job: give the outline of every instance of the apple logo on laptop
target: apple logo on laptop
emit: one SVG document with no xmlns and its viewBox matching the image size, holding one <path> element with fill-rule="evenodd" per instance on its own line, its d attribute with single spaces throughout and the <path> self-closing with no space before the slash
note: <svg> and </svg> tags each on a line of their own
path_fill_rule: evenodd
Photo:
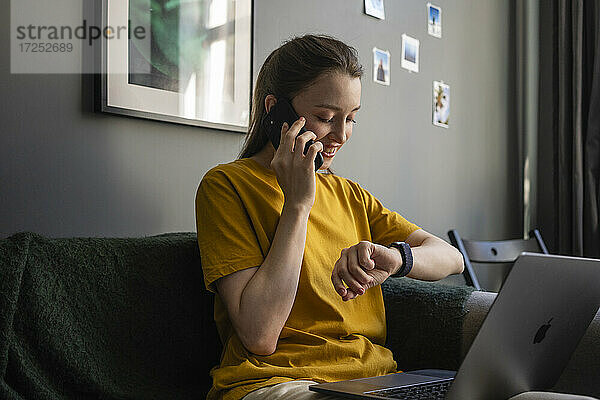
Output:
<svg viewBox="0 0 600 400">
<path fill-rule="evenodd" d="M 554 319 L 552 317 L 548 322 L 540 327 L 537 332 L 534 338 L 533 344 L 535 344 L 539 343 L 544 340 L 545 337 L 548 330 L 551 326 L 550 322 Z"/>
</svg>

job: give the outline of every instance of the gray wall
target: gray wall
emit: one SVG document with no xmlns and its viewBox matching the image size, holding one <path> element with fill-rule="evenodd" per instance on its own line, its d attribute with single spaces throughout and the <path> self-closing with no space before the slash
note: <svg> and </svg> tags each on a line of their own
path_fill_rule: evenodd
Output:
<svg viewBox="0 0 600 400">
<path fill-rule="evenodd" d="M 387 20 L 381 21 L 363 14 L 363 0 L 255 0 L 254 75 L 269 52 L 292 34 L 315 32 L 332 34 L 358 48 L 365 70 L 362 104 L 353 136 L 336 158 L 335 172 L 358 181 L 387 205 L 433 233 L 445 238 L 448 228 L 457 228 L 465 237 L 500 238 L 520 235 L 520 223 L 517 172 L 517 148 L 514 132 L 514 94 L 512 74 L 512 2 L 492 0 L 438 1 L 443 10 L 443 39 L 426 35 L 426 1 L 385 1 Z M 97 113 L 92 112 L 93 87 L 88 76 L 68 75 L 11 75 L 8 56 L 0 60 L 2 131 L 0 138 L 0 236 L 4 237 L 18 231 L 29 230 L 52 236 L 133 236 L 195 230 L 193 200 L 199 180 L 211 166 L 234 159 L 244 135 Z M 451 86 L 451 121 L 449 130 L 431 125 L 432 80 L 443 80 Z M 401 34 L 406 33 L 421 40 L 420 73 L 410 73 L 400 68 Z M 391 51 L 391 86 L 385 87 L 372 82 L 372 47 Z M 9 54 L 9 13 L 2 13 L 0 45 L 4 55 Z"/>
</svg>

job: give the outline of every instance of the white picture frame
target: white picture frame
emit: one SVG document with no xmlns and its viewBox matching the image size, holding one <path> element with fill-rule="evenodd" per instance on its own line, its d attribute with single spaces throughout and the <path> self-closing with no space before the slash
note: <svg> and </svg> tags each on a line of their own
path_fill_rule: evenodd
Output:
<svg viewBox="0 0 600 400">
<path fill-rule="evenodd" d="M 402 34 L 402 53 L 401 66 L 406 69 L 412 72 L 419 72 L 419 49 L 420 43 L 418 39 L 409 36 L 405 34 Z"/>
<path fill-rule="evenodd" d="M 438 38 L 442 38 L 442 11 L 441 7 L 436 6 L 428 2 L 427 7 L 428 29 L 428 34 L 434 37 Z"/>
<path fill-rule="evenodd" d="M 447 129 L 449 127 L 450 111 L 450 86 L 442 81 L 433 81 L 433 118 L 432 123 L 436 126 L 442 127 Z"/>
<path fill-rule="evenodd" d="M 390 52 L 385 50 L 379 49 L 375 47 L 373 49 L 373 81 L 381 85 L 390 86 Z"/>
<path fill-rule="evenodd" d="M 364 0 L 365 12 L 366 14 L 382 20 L 386 20 L 385 19 L 384 0 Z"/>
<path fill-rule="evenodd" d="M 144 10 L 156 13 L 155 4 L 165 4 L 164 10 L 172 10 L 173 2 L 187 9 L 179 11 L 175 19 L 177 27 L 163 41 L 164 53 L 173 53 L 173 47 L 177 47 L 177 58 L 171 62 L 171 70 L 165 68 L 164 56 L 156 62 L 151 57 L 163 50 L 159 45 L 158 35 L 148 35 L 143 41 L 127 38 L 116 40 L 102 39 L 102 65 L 100 111 L 137 117 L 244 133 L 248 130 L 252 81 L 252 0 L 225 0 L 217 5 L 225 10 L 216 10 L 210 2 L 199 0 L 176 2 L 165 0 L 152 1 L 146 0 L 102 0 L 102 15 L 104 26 L 127 26 L 136 23 L 151 32 L 155 19 L 145 15 Z M 142 2 L 148 2 L 147 7 L 137 7 Z M 180 40 L 172 44 L 172 36 L 176 36 Z M 200 18 L 203 12 L 207 12 L 208 18 Z M 199 48 L 198 54 L 189 54 Z M 165 24 L 173 19 L 164 18 Z M 205 21 L 200 26 L 197 21 Z"/>
</svg>

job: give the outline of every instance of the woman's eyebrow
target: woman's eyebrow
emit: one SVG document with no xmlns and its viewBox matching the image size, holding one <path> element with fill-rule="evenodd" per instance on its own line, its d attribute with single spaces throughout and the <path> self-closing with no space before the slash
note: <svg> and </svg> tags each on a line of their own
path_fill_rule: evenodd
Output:
<svg viewBox="0 0 600 400">
<path fill-rule="evenodd" d="M 335 105 L 329 104 L 317 104 L 319 105 L 315 105 L 315 107 L 320 108 L 326 108 L 331 109 L 337 111 L 343 111 L 340 107 Z M 352 110 L 353 112 L 359 110 L 361 106 L 362 105 L 359 105 Z"/>
</svg>

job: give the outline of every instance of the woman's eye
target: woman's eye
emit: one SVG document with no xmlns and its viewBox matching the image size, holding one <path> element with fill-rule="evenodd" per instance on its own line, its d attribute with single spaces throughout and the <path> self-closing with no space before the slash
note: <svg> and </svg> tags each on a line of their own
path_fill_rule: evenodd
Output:
<svg viewBox="0 0 600 400">
<path fill-rule="evenodd" d="M 335 120 L 334 119 L 333 117 L 328 119 L 327 118 L 317 117 L 321 122 L 327 123 L 331 123 Z M 346 121 L 346 122 L 350 122 L 354 124 L 356 124 L 356 122 L 355 120 L 351 118 L 347 118 Z"/>
</svg>

